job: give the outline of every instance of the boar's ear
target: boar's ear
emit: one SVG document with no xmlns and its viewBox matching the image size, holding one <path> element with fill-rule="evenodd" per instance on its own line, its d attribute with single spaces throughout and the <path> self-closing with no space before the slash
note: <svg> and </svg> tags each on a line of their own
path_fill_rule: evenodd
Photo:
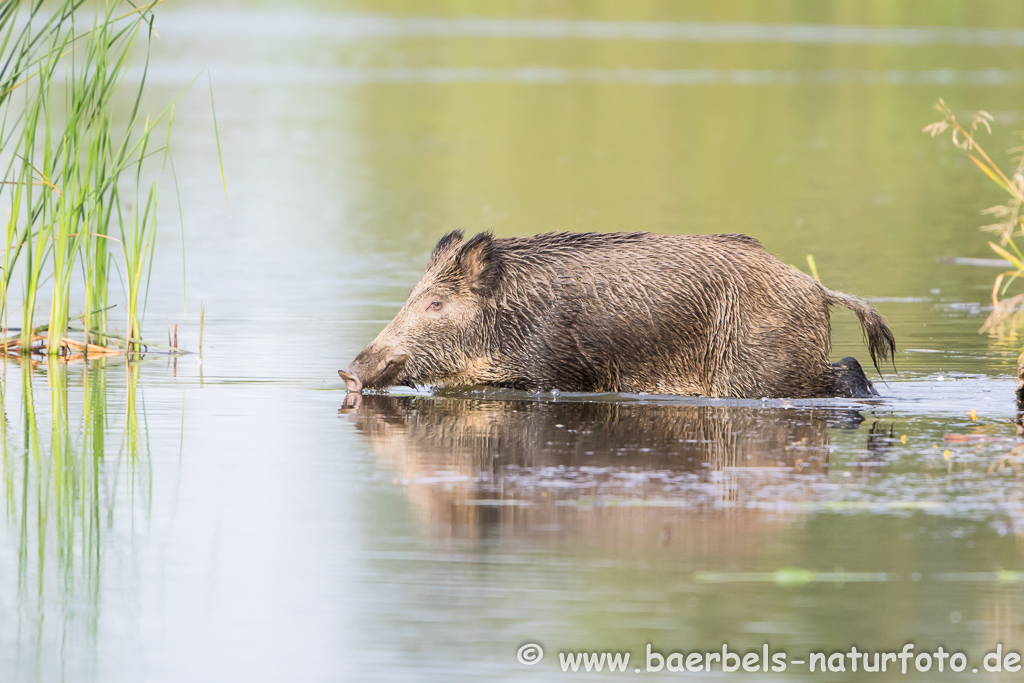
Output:
<svg viewBox="0 0 1024 683">
<path fill-rule="evenodd" d="M 501 268 L 500 257 L 496 252 L 492 233 L 487 232 L 476 235 L 462 246 L 457 256 L 457 263 L 471 290 L 475 293 L 482 296 L 491 296 L 497 288 L 501 277 Z"/>
<path fill-rule="evenodd" d="M 429 261 L 430 266 L 434 265 L 439 262 L 445 253 L 454 246 L 462 242 L 464 237 L 463 231 L 459 230 L 454 230 L 443 236 L 438 242 L 432 251 Z"/>
</svg>

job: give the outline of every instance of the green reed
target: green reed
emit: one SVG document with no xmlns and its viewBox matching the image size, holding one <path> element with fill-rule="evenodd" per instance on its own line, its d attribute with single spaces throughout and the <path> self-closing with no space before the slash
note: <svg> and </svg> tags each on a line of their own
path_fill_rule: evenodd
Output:
<svg viewBox="0 0 1024 683">
<path fill-rule="evenodd" d="M 6 329 L 11 305 L 8 297 L 15 272 L 22 272 L 21 351 L 28 354 L 36 327 L 36 302 L 49 282 L 50 303 L 46 352 L 59 355 L 71 318 L 72 281 L 78 272 L 85 283 L 81 314 L 86 342 L 119 343 L 108 331 L 111 279 L 122 269 L 126 317 L 125 350 L 130 353 L 140 350 L 142 311 L 154 254 L 158 194 L 156 182 L 145 180 L 161 173 L 160 152 L 167 163 L 173 102 L 153 117 L 142 112 L 156 2 L 138 7 L 122 0 L 108 0 L 99 6 L 75 0 L 46 4 L 38 0 L 7 0 L 0 11 L 0 149 L 9 154 L 0 179 L 0 200 L 8 205 L 0 269 L 0 327 Z M 128 71 L 141 61 L 139 85 L 125 86 Z M 112 113 L 124 101 L 131 102 L 127 117 L 116 120 Z M 154 133 L 165 130 L 168 142 L 157 148 Z"/>
</svg>

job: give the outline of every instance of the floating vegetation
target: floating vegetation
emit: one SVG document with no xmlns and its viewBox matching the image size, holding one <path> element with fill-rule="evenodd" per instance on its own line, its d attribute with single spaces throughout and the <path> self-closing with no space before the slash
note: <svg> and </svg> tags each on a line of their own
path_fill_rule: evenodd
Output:
<svg viewBox="0 0 1024 683">
<path fill-rule="evenodd" d="M 784 567 L 771 572 L 695 572 L 692 578 L 696 583 L 773 583 L 780 586 L 796 586 L 819 582 L 835 583 L 884 582 L 896 578 L 891 574 L 883 572 L 847 572 L 843 571 L 823 572 L 816 572 L 796 567 Z"/>
<path fill-rule="evenodd" d="M 45 326 L 41 326 L 28 338 L 29 346 L 24 347 L 25 337 L 19 333 L 0 340 L 0 345 L 3 349 L 5 356 L 17 358 L 27 354 L 39 356 L 50 355 L 49 351 L 51 347 L 50 336 Z M 76 340 L 69 337 L 62 337 L 57 344 L 61 351 L 59 358 L 65 361 L 70 362 L 104 356 L 119 355 L 124 352 L 117 348 L 88 343 Z"/>
<path fill-rule="evenodd" d="M 1024 573 L 1016 571 L 1000 570 L 993 572 L 943 572 L 927 575 L 916 573 L 905 575 L 886 572 L 848 572 L 840 570 L 829 572 L 817 572 L 796 567 L 784 567 L 771 572 L 695 572 L 691 578 L 697 583 L 772 583 L 785 587 L 801 586 L 813 583 L 827 583 L 844 584 L 848 583 L 910 581 L 964 582 L 1007 583 L 1024 583 Z"/>
</svg>

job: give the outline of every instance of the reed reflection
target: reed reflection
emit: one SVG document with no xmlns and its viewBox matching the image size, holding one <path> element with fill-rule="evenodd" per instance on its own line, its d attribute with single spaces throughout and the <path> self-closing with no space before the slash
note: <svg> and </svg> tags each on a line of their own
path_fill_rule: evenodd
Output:
<svg viewBox="0 0 1024 683">
<path fill-rule="evenodd" d="M 495 400 L 437 397 L 403 397 L 368 395 L 340 409 L 395 473 L 396 482 L 405 484 L 408 497 L 436 535 L 474 534 L 496 526 L 517 531 L 595 524 L 580 513 L 600 509 L 602 525 L 614 525 L 616 518 L 716 515 L 721 518 L 770 511 L 787 502 L 799 502 L 815 495 L 811 488 L 828 469 L 830 428 L 856 429 L 864 419 L 857 411 L 609 402 Z"/>
<path fill-rule="evenodd" d="M 75 650 L 96 646 L 101 609 L 100 598 L 109 535 L 133 537 L 132 521 L 137 515 L 148 516 L 151 486 L 141 399 L 136 394 L 139 367 L 98 361 L 72 368 L 53 356 L 42 367 L 9 364 L 0 386 L 0 407 L 3 411 L 3 487 L 6 547 L 17 548 L 17 575 L 0 584 L 0 602 L 16 607 L 0 627 L 0 636 L 8 643 L 17 642 L 18 667 L 26 679 L 49 678 L 57 670 L 79 680 L 92 677 L 85 671 L 68 671 L 64 664 L 42 655 L 58 651 L 80 664 L 93 658 L 70 656 Z M 110 382 L 110 374 L 122 381 Z"/>
</svg>

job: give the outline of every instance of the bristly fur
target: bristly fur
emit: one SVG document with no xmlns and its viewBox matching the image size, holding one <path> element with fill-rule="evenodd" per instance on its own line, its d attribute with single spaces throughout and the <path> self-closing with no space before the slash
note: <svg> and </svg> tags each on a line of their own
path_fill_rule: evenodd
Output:
<svg viewBox="0 0 1024 683">
<path fill-rule="evenodd" d="M 532 390 L 619 391 L 742 397 L 816 397 L 845 395 L 854 387 L 871 387 L 856 363 L 837 369 L 828 361 L 831 344 L 829 306 L 846 306 L 860 318 L 875 365 L 894 354 L 895 341 L 884 321 L 872 307 L 858 298 L 832 291 L 770 255 L 756 239 L 737 234 L 670 236 L 642 233 L 552 233 L 523 238 L 495 238 L 484 232 L 464 242 L 460 230 L 445 235 L 433 250 L 427 270 L 398 315 L 358 357 L 349 369 L 369 387 L 390 383 L 456 385 L 486 384 Z"/>
<path fill-rule="evenodd" d="M 489 297 L 495 292 L 500 282 L 503 273 L 501 257 L 495 248 L 492 233 L 485 232 L 476 235 L 463 245 L 456 256 L 457 265 L 472 291 L 480 296 Z"/>
<path fill-rule="evenodd" d="M 444 235 L 438 242 L 432 251 L 429 262 L 431 266 L 437 263 L 442 256 L 454 246 L 460 244 L 464 238 L 464 233 L 460 230 L 454 230 Z"/>
</svg>

